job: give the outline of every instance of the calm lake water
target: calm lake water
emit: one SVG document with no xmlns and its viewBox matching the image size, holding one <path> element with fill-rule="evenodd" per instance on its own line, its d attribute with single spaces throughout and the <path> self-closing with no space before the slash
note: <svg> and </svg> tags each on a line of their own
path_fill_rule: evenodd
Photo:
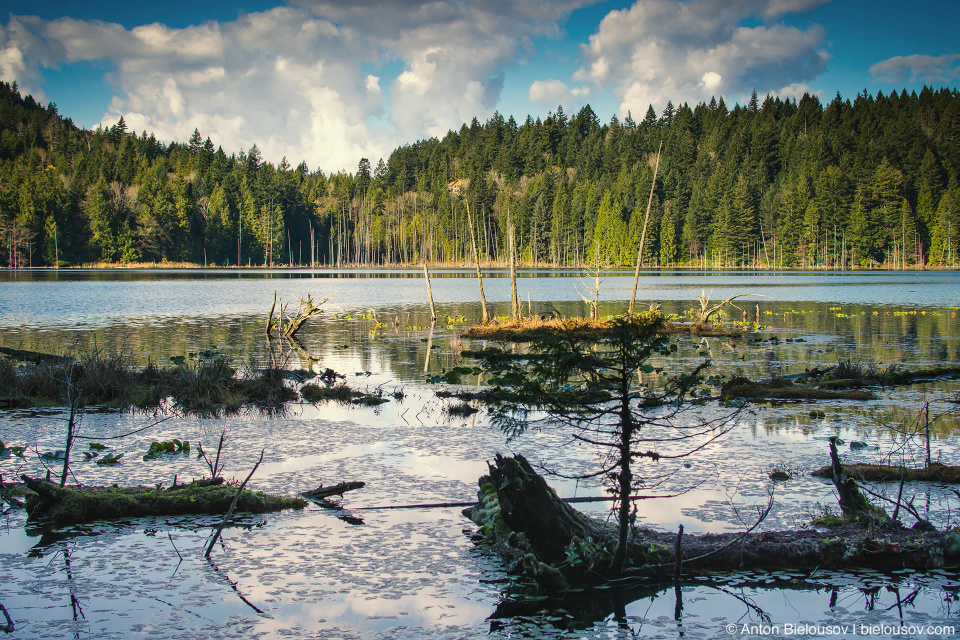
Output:
<svg viewBox="0 0 960 640">
<path fill-rule="evenodd" d="M 265 461 L 249 484 L 255 489 L 287 494 L 347 480 L 365 480 L 366 488 L 345 495 L 343 507 L 364 524 L 353 525 L 327 509 L 242 517 L 207 561 L 201 556 L 214 522 L 204 518 L 164 518 L 102 523 L 52 534 L 26 527 L 22 510 L 0 516 L 0 599 L 16 622 L 15 637 L 146 638 L 452 638 L 820 637 L 827 627 L 848 628 L 845 637 L 893 635 L 892 627 L 921 625 L 920 637 L 949 637 L 960 628 L 960 576 L 953 572 L 879 574 L 875 573 L 739 574 L 683 584 L 683 616 L 676 620 L 674 590 L 591 594 L 520 617 L 490 619 L 510 588 L 501 562 L 470 540 L 475 527 L 454 508 L 385 509 L 381 507 L 470 501 L 494 453 L 519 453 L 569 476 L 595 468 L 598 452 L 571 444 L 562 429 L 543 429 L 508 441 L 481 412 L 467 419 L 451 418 L 426 377 L 463 363 L 461 327 L 480 318 L 476 280 L 468 269 L 431 272 L 439 321 L 431 331 L 422 272 L 414 270 L 286 271 L 28 271 L 0 273 L 0 346 L 47 351 L 101 349 L 125 351 L 144 364 L 211 349 L 243 368 L 279 358 L 291 369 L 336 369 L 353 388 L 403 392 L 403 399 L 372 408 L 294 403 L 284 415 L 168 420 L 141 433 L 114 441 L 107 438 L 153 424 L 153 416 L 90 412 L 83 418 L 81 435 L 100 439 L 125 458 L 116 468 L 77 461 L 74 477 L 85 484 L 165 483 L 204 475 L 207 466 L 190 455 L 142 462 L 150 441 L 179 438 L 214 446 L 221 430 L 227 431 L 226 475 L 245 477 L 264 448 Z M 784 272 L 646 272 L 639 281 L 638 304 L 662 303 L 665 313 L 684 314 L 704 291 L 715 301 L 746 292 L 728 319 L 758 321 L 763 327 L 753 341 L 676 337 L 677 353 L 660 364 L 676 372 L 710 357 L 713 374 L 761 379 L 849 360 L 867 365 L 916 367 L 960 362 L 960 272 Z M 743 530 L 773 493 L 774 505 L 766 530 L 802 527 L 836 501 L 831 485 L 808 474 L 828 460 L 827 438 L 834 435 L 871 446 L 843 454 L 850 461 L 878 461 L 892 454 L 914 464 L 925 454 L 920 442 L 905 442 L 895 429 L 930 403 L 933 457 L 958 464 L 957 382 L 949 379 L 878 391 L 878 401 L 750 405 L 725 439 L 683 463 L 644 467 L 647 495 L 684 495 L 640 502 L 639 518 L 646 526 L 691 532 Z M 0 441 L 31 447 L 26 459 L 0 459 L 0 474 L 45 473 L 37 454 L 61 448 L 65 429 L 61 410 L 0 411 Z M 519 280 L 520 296 L 533 314 L 584 315 L 591 282 L 571 271 L 526 271 Z M 325 302 L 325 313 L 302 329 L 300 348 L 265 340 L 262 327 L 275 290 L 284 302 L 309 293 Z M 945 487 L 916 484 L 905 489 L 920 511 L 941 527 L 960 524 L 958 498 Z M 624 312 L 633 283 L 632 272 L 605 273 L 600 284 L 600 313 Z M 509 313 L 509 279 L 505 271 L 485 271 L 484 289 L 495 316 Z M 550 480 L 564 496 L 601 495 L 602 484 Z M 793 479 L 775 485 L 767 477 L 774 467 L 793 471 Z M 579 505 L 602 517 L 608 503 Z"/>
</svg>

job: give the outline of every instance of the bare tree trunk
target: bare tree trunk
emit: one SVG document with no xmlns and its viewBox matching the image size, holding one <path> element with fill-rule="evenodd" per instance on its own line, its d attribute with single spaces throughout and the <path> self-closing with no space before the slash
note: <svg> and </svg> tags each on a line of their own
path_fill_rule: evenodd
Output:
<svg viewBox="0 0 960 640">
<path fill-rule="evenodd" d="M 511 290 L 511 315 L 513 319 L 517 319 L 520 313 L 517 289 L 516 274 L 516 264 L 515 235 L 512 220 L 509 220 L 508 225 L 510 264 Z"/>
<path fill-rule="evenodd" d="M 468 201 L 466 202 L 467 214 L 470 236 L 470 240 L 478 281 L 479 291 L 482 308 L 482 320 L 483 324 L 487 324 L 489 320 L 488 310 L 483 287 L 482 273 L 481 272 L 478 253 L 474 231 L 474 227 Z"/>
<path fill-rule="evenodd" d="M 424 262 L 423 265 L 425 280 L 427 288 L 428 295 L 431 313 L 431 318 L 432 322 L 436 322 L 437 316 L 435 309 L 430 278 L 429 273 L 426 262 Z"/>
<path fill-rule="evenodd" d="M 662 147 L 662 140 L 658 149 L 657 158 L 646 211 L 637 258 L 635 276 L 631 298 L 628 310 L 628 314 L 632 315 L 634 311 L 635 300 L 636 296 L 644 246 L 646 233 L 650 214 L 660 160 Z"/>
</svg>

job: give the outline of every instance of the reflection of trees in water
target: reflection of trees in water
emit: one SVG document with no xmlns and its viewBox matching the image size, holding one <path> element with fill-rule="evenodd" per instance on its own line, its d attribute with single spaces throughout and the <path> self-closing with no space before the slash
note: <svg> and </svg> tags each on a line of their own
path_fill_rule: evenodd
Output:
<svg viewBox="0 0 960 640">
<path fill-rule="evenodd" d="M 837 578 L 846 583 L 857 578 L 856 574 L 844 575 L 834 574 L 832 578 L 803 581 L 775 576 L 776 584 L 770 585 L 771 576 L 739 577 L 735 575 L 703 576 L 695 581 L 635 583 L 601 590 L 589 589 L 575 593 L 545 597 L 515 585 L 507 589 L 490 618 L 490 631 L 505 630 L 530 631 L 529 626 L 567 631 L 581 630 L 612 623 L 634 634 L 641 634 L 648 621 L 647 616 L 658 599 L 672 598 L 673 618 L 680 636 L 684 634 L 684 610 L 700 623 L 706 613 L 712 613 L 718 638 L 726 624 L 742 625 L 797 623 L 810 624 L 838 624 L 831 621 L 813 622 L 839 606 L 851 611 L 876 612 L 875 619 L 857 620 L 856 623 L 897 625 L 910 624 L 904 613 L 932 613 L 930 605 L 936 604 L 936 615 L 942 618 L 955 617 L 954 604 L 960 600 L 957 594 L 959 588 L 946 583 L 923 585 L 883 578 L 883 584 L 831 584 Z M 822 607 L 811 609 L 808 603 L 790 603 L 790 593 L 822 593 Z M 760 603 L 765 593 L 776 593 L 782 602 L 777 611 L 768 610 Z M 722 594 L 719 602 L 704 592 Z M 643 615 L 632 614 L 631 609 L 643 610 Z M 645 608 L 641 605 L 643 600 L 650 600 Z M 840 624 L 853 625 L 853 621 Z"/>
</svg>

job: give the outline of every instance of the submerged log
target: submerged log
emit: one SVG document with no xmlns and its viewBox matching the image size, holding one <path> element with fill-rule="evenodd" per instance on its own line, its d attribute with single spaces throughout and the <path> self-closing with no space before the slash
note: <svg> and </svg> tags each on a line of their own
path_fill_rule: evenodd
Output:
<svg viewBox="0 0 960 640">
<path fill-rule="evenodd" d="M 536 579 L 541 586 L 551 591 L 597 583 L 613 577 L 609 569 L 617 541 L 615 527 L 582 514 L 563 502 L 520 454 L 510 459 L 498 455 L 489 475 L 481 478 L 478 505 L 463 512 L 480 526 L 480 533 L 507 562 Z M 683 568 L 686 575 L 704 572 L 749 569 L 769 570 L 790 568 L 805 570 L 828 566 L 835 569 L 871 569 L 890 570 L 908 568 L 923 570 L 960 564 L 960 533 L 908 529 L 893 521 L 877 524 L 875 520 L 870 528 L 854 521 L 825 532 L 812 529 L 756 533 L 686 534 L 683 538 Z M 675 533 L 641 529 L 634 531 L 629 543 L 626 575 L 671 579 L 677 563 Z"/>
<path fill-rule="evenodd" d="M 30 491 L 26 500 L 26 508 L 29 520 L 46 520 L 57 526 L 76 524 L 105 519 L 162 515 L 222 514 L 227 512 L 237 493 L 237 486 L 221 482 L 197 482 L 177 485 L 167 488 L 145 487 L 100 487 L 80 488 L 62 487 L 49 481 L 22 475 L 22 479 Z M 242 492 L 235 508 L 242 512 L 262 513 L 287 509 L 303 509 L 307 503 L 299 498 L 285 498 L 247 490 Z"/>
</svg>

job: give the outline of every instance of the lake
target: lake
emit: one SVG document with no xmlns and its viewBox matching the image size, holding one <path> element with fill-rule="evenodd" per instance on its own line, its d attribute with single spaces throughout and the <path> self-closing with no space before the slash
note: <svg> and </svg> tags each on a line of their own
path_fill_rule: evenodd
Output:
<svg viewBox="0 0 960 640">
<path fill-rule="evenodd" d="M 215 518 L 160 518 L 98 523 L 51 533 L 26 527 L 22 509 L 0 516 L 0 600 L 16 622 L 18 638 L 85 637 L 96 638 L 471 638 L 475 637 L 624 638 L 639 634 L 657 638 L 824 636 L 826 627 L 866 629 L 923 626 L 921 637 L 949 637 L 949 626 L 960 626 L 960 578 L 955 572 L 835 573 L 824 567 L 812 574 L 739 574 L 683 583 L 683 616 L 675 619 L 676 594 L 671 590 L 583 594 L 544 612 L 491 620 L 511 588 L 501 561 L 470 539 L 476 528 L 456 507 L 389 509 L 383 507 L 472 501 L 478 480 L 496 453 L 522 453 L 535 462 L 571 476 L 595 468 L 597 452 L 572 444 L 561 429 L 542 429 L 508 441 L 481 412 L 465 419 L 451 417 L 427 377 L 465 363 L 461 350 L 472 345 L 458 331 L 480 317 L 476 280 L 470 269 L 438 269 L 430 272 L 439 320 L 432 330 L 422 271 L 412 270 L 244 270 L 24 271 L 0 273 L 0 346 L 55 352 L 98 349 L 126 352 L 143 364 L 206 351 L 221 354 L 241 369 L 279 360 L 292 370 L 335 369 L 355 388 L 403 395 L 377 408 L 294 402 L 283 415 L 246 414 L 225 418 L 171 418 L 157 425 L 155 416 L 88 411 L 80 435 L 100 439 L 125 456 L 115 468 L 78 460 L 73 477 L 84 484 L 153 484 L 205 475 L 206 465 L 191 455 L 141 461 L 151 441 L 178 438 L 212 447 L 225 430 L 226 476 L 244 478 L 263 449 L 265 461 L 249 484 L 253 489 L 289 494 L 353 479 L 368 485 L 345 495 L 342 505 L 364 524 L 353 524 L 324 509 L 240 517 L 207 562 L 203 555 Z M 667 370 L 682 371 L 709 357 L 712 374 L 763 379 L 845 361 L 885 368 L 960 362 L 960 272 L 852 272 L 681 271 L 642 273 L 637 298 L 641 308 L 657 302 L 668 315 L 698 308 L 701 292 L 715 302 L 742 293 L 726 316 L 763 325 L 753 341 L 675 336 L 676 354 L 662 363 Z M 744 530 L 773 493 L 774 509 L 762 526 L 768 530 L 804 527 L 827 508 L 837 509 L 833 486 L 808 474 L 828 461 L 828 437 L 868 443 L 867 449 L 841 449 L 846 461 L 879 461 L 890 455 L 916 464 L 924 454 L 921 442 L 905 441 L 897 429 L 930 403 L 933 457 L 956 465 L 960 381 L 938 380 L 878 391 L 879 399 L 867 402 L 769 403 L 746 406 L 728 437 L 682 463 L 644 467 L 646 495 L 682 495 L 641 501 L 637 521 L 657 528 L 695 532 Z M 30 447 L 27 457 L 0 459 L 3 477 L 46 472 L 37 454 L 61 448 L 66 428 L 62 409 L 0 410 L 0 441 Z M 592 282 L 572 271 L 525 270 L 517 282 L 525 313 L 585 315 Z M 324 314 L 306 323 L 297 346 L 264 339 L 263 326 L 275 292 L 294 309 L 297 295 L 325 299 Z M 960 525 L 958 498 L 946 487 L 910 482 L 904 491 L 923 515 L 941 527 Z M 623 313 L 633 285 L 633 272 L 606 272 L 600 281 L 599 313 Z M 506 270 L 485 270 L 484 288 L 494 316 L 509 314 L 510 281 Z M 562 496 L 602 495 L 602 483 L 548 479 Z M 792 471 L 792 480 L 775 484 L 767 477 L 774 467 Z M 603 517 L 610 505 L 601 502 L 577 506 Z M 145 427 L 145 431 L 115 441 L 107 438 Z"/>
</svg>

